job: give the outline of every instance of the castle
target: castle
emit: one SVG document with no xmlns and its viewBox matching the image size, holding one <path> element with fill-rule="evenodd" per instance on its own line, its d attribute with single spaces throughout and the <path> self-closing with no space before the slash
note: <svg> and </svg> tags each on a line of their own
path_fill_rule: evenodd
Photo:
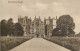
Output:
<svg viewBox="0 0 80 51">
<path fill-rule="evenodd" d="M 52 31 L 54 27 L 55 29 L 56 25 L 54 25 L 53 21 L 54 19 L 56 24 L 57 16 L 56 18 L 52 18 L 50 17 L 47 19 L 44 18 L 44 21 L 41 20 L 40 15 L 39 18 L 36 18 L 36 15 L 33 21 L 30 17 L 29 19 L 28 16 L 23 17 L 25 18 L 19 17 L 18 19 L 18 23 L 20 23 L 23 28 L 24 32 L 24 36 L 26 36 L 30 34 L 34 34 L 32 35 L 41 37 L 47 35 L 47 36 L 51 36 L 52 35 Z"/>
</svg>

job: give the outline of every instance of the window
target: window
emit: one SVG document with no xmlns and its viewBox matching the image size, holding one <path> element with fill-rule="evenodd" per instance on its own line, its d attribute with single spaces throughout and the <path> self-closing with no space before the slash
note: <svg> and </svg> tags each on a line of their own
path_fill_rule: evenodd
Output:
<svg viewBox="0 0 80 51">
<path fill-rule="evenodd" d="M 34 24 L 31 25 L 34 26 Z"/>
<path fill-rule="evenodd" d="M 49 24 L 49 20 L 46 20 L 46 24 L 48 25 Z"/>
</svg>

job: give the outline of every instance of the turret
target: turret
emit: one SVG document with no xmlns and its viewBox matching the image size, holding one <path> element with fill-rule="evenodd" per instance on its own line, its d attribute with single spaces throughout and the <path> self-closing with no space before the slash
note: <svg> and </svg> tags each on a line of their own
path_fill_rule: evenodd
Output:
<svg viewBox="0 0 80 51">
<path fill-rule="evenodd" d="M 56 19 L 57 21 L 57 17 L 56 15 Z"/>
<path fill-rule="evenodd" d="M 39 18 L 40 20 L 40 15 Z"/>
<path fill-rule="evenodd" d="M 35 18 L 36 20 L 36 15 Z"/>
</svg>

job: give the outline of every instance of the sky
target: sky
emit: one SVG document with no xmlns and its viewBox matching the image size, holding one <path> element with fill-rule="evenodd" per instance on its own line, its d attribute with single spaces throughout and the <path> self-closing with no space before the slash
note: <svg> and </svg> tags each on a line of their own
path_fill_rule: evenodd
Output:
<svg viewBox="0 0 80 51">
<path fill-rule="evenodd" d="M 8 20 L 9 18 L 13 18 L 14 22 L 17 22 L 18 20 L 18 16 L 24 17 L 25 16 L 31 17 L 33 20 L 35 16 L 38 17 L 40 16 L 42 20 L 45 16 L 45 18 L 48 18 L 50 15 L 52 18 L 57 16 L 58 18 L 62 15 L 69 15 L 74 19 L 75 25 L 75 30 L 73 30 L 77 33 L 79 33 L 80 31 L 80 0 L 0 0 L 0 22 L 3 18 L 4 19 Z"/>
</svg>

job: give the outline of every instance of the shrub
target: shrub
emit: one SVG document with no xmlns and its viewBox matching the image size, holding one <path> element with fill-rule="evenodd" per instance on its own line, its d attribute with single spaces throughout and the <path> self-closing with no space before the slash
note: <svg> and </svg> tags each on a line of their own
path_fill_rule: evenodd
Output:
<svg viewBox="0 0 80 51">
<path fill-rule="evenodd" d="M 80 38 L 76 37 L 46 37 L 45 39 L 49 40 L 50 41 L 60 45 L 69 49 L 73 51 L 80 51 Z"/>
<path fill-rule="evenodd" d="M 28 40 L 32 38 L 30 37 L 1 37 L 1 41 L 0 39 L 1 43 L 1 51 L 7 51 L 15 47 Z"/>
</svg>

